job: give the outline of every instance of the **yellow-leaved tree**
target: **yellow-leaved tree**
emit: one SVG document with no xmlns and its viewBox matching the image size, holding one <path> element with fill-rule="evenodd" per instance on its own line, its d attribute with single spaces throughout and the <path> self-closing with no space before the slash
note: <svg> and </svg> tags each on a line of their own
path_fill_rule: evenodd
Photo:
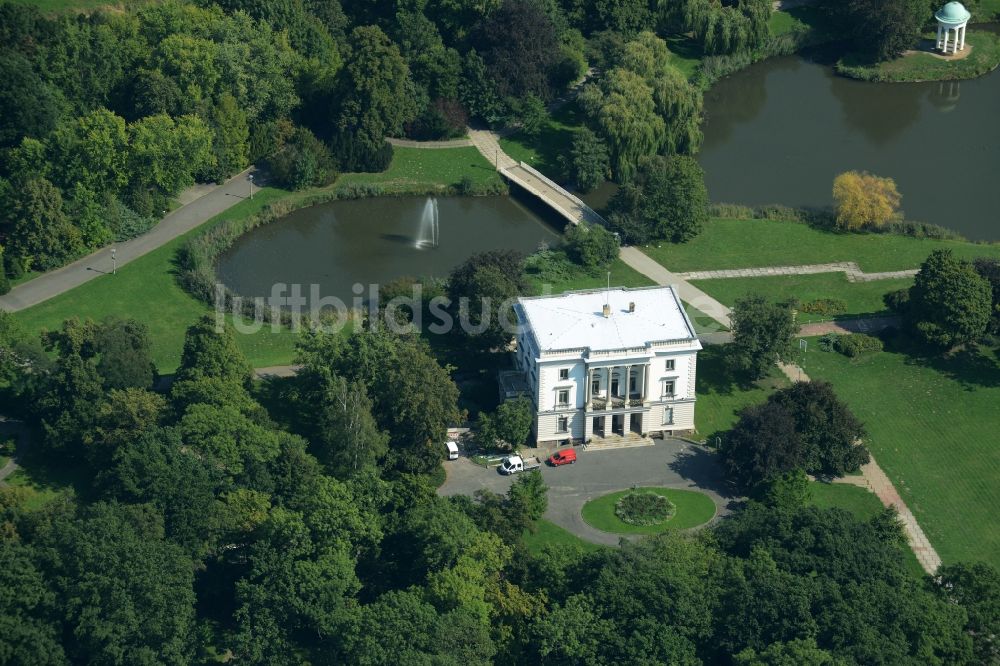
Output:
<svg viewBox="0 0 1000 666">
<path fill-rule="evenodd" d="M 899 208 L 901 197 L 893 179 L 881 177 L 866 172 L 848 171 L 837 176 L 833 183 L 833 195 L 836 202 L 836 224 L 843 229 L 855 230 L 867 226 L 881 226 L 900 217 Z"/>
</svg>

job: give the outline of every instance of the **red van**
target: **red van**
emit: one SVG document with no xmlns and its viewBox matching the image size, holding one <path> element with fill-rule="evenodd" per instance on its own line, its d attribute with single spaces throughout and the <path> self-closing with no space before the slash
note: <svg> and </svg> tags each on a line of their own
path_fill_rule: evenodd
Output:
<svg viewBox="0 0 1000 666">
<path fill-rule="evenodd" d="M 576 462 L 577 458 L 577 454 L 575 450 L 570 448 L 557 451 L 553 455 L 549 457 L 548 462 L 553 466 L 558 466 L 566 464 L 572 464 Z"/>
</svg>

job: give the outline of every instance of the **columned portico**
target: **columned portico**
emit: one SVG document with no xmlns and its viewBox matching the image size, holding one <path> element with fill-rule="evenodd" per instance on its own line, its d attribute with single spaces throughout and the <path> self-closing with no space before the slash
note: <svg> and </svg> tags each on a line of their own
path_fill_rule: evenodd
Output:
<svg viewBox="0 0 1000 666">
<path fill-rule="evenodd" d="M 954 54 L 965 49 L 965 44 L 967 25 L 971 15 L 960 2 L 954 1 L 944 5 L 935 15 L 937 22 L 937 31 L 936 48 L 944 54 Z"/>
</svg>

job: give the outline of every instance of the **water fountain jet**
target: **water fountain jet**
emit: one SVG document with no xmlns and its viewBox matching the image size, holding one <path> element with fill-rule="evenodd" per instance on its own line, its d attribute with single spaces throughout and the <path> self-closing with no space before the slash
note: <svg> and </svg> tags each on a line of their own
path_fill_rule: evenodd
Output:
<svg viewBox="0 0 1000 666">
<path fill-rule="evenodd" d="M 425 249 L 438 247 L 439 241 L 439 221 L 438 204 L 436 198 L 428 197 L 421 215 L 419 228 L 416 240 L 414 245 L 416 249 Z"/>
</svg>

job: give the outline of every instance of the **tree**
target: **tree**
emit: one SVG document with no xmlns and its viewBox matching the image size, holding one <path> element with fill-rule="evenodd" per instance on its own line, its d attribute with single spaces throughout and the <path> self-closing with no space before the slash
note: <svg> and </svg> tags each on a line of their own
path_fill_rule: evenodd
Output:
<svg viewBox="0 0 1000 666">
<path fill-rule="evenodd" d="M 252 369 L 237 345 L 230 325 L 226 323 L 219 327 L 212 316 L 206 315 L 187 329 L 180 365 L 175 376 L 175 382 L 205 378 L 216 378 L 248 389 L 252 376 Z"/>
<path fill-rule="evenodd" d="M 62 264 L 67 259 L 81 252 L 84 248 L 79 232 L 70 222 L 63 210 L 63 204 L 60 192 L 50 181 L 41 178 L 29 181 L 15 191 L 7 201 L 9 207 L 3 216 L 12 229 L 7 249 L 14 256 L 22 258 L 34 268 L 47 270 Z"/>
<path fill-rule="evenodd" d="M 581 222 L 580 224 L 568 226 L 564 233 L 564 237 L 568 256 L 577 263 L 589 269 L 594 269 L 607 265 L 618 257 L 619 245 L 617 238 L 603 226 L 591 225 Z"/>
<path fill-rule="evenodd" d="M 30 61 L 12 49 L 6 48 L 0 54 L 0 68 L 5 74 L 0 81 L 0 149 L 15 146 L 25 137 L 43 138 L 56 126 L 60 109 L 53 88 L 42 80 L 34 70 Z"/>
<path fill-rule="evenodd" d="M 185 112 L 193 112 L 203 100 L 208 100 L 214 95 L 222 74 L 216 65 L 219 48 L 215 42 L 188 34 L 175 33 L 167 36 L 157 45 L 155 61 L 162 72 L 173 79 L 183 94 L 182 103 Z"/>
<path fill-rule="evenodd" d="M 317 186 L 327 185 L 337 177 L 330 150 L 306 128 L 301 127 L 296 129 L 290 140 L 271 157 L 268 162 L 273 176 L 279 185 L 296 190 Z"/>
<path fill-rule="evenodd" d="M 610 163 L 607 145 L 589 129 L 585 127 L 575 133 L 572 145 L 569 169 L 573 181 L 580 190 L 584 192 L 592 190 L 610 176 Z"/>
<path fill-rule="evenodd" d="M 124 119 L 105 109 L 99 109 L 89 114 L 61 124 L 54 131 L 48 141 L 50 162 L 60 166 L 56 174 L 58 183 L 65 188 L 70 188 L 79 183 L 93 191 L 117 193 L 128 181 L 129 168 L 127 164 L 128 140 Z"/>
<path fill-rule="evenodd" d="M 30 335 L 25 332 L 13 313 L 0 310 L 0 398 L 7 404 L 13 406 L 30 392 L 32 386 L 40 376 L 44 376 L 48 364 L 48 360 L 37 336 Z"/>
<path fill-rule="evenodd" d="M 857 53 L 877 61 L 889 60 L 898 57 L 918 42 L 923 25 L 930 19 L 931 9 L 925 0 L 852 0 L 851 2 L 831 4 L 829 10 L 842 33 L 851 43 Z"/>
<path fill-rule="evenodd" d="M 803 469 L 812 474 L 838 477 L 857 470 L 870 460 L 867 449 L 858 443 L 866 436 L 865 428 L 845 404 L 837 398 L 830 383 L 821 381 L 795 382 L 795 383 L 772 394 L 768 400 L 787 409 L 795 422 L 795 429 L 803 445 Z"/>
<path fill-rule="evenodd" d="M 95 351 L 98 355 L 97 370 L 103 379 L 105 388 L 110 389 L 121 389 L 130 387 L 143 388 L 150 388 L 156 373 L 151 354 L 151 346 L 148 327 L 144 324 L 133 319 L 108 319 L 96 330 Z"/>
<path fill-rule="evenodd" d="M 193 659 L 191 635 L 194 628 L 194 574 L 191 562 L 179 546 L 164 541 L 161 518 L 147 505 L 120 505 L 99 503 L 87 508 L 77 520 L 67 517 L 52 524 L 41 537 L 46 565 L 52 567 L 62 614 L 64 648 L 70 661 L 91 661 L 119 665 L 140 663 L 187 664 Z"/>
<path fill-rule="evenodd" d="M 966 632 L 971 636 L 976 663 L 995 664 L 1000 658 L 1000 575 L 994 567 L 984 563 L 957 563 L 939 567 L 932 580 L 931 588 L 941 599 L 964 608 L 967 614 Z"/>
<path fill-rule="evenodd" d="M 328 379 L 321 402 L 315 406 L 319 411 L 317 443 L 320 448 L 319 458 L 340 477 L 356 476 L 366 468 L 375 467 L 388 451 L 389 436 L 379 428 L 372 414 L 373 405 L 363 381 L 349 382 L 341 377 L 333 376 Z"/>
<path fill-rule="evenodd" d="M 834 179 L 833 196 L 836 202 L 836 222 L 839 227 L 849 230 L 855 230 L 867 227 L 879 227 L 900 217 L 899 208 L 901 198 L 893 179 L 876 176 L 866 172 L 849 171 L 839 175 Z"/>
<path fill-rule="evenodd" d="M 217 181 L 221 181 L 246 167 L 249 161 L 249 130 L 245 111 L 239 107 L 237 100 L 229 92 L 222 94 L 212 110 L 211 123 L 213 134 L 213 147 L 216 169 L 214 176 Z"/>
<path fill-rule="evenodd" d="M 514 450 L 524 444 L 530 433 L 533 424 L 534 414 L 531 403 L 528 399 L 522 396 L 515 399 L 503 402 L 492 415 L 484 412 L 480 414 L 478 426 L 479 432 L 477 438 L 480 443 L 489 448 L 500 450 Z"/>
<path fill-rule="evenodd" d="M 418 110 L 414 97 L 409 68 L 395 44 L 376 26 L 363 26 L 353 29 L 350 37 L 351 53 L 342 72 L 341 95 L 338 128 L 343 132 L 351 133 L 371 148 L 381 145 L 386 137 L 401 135 L 404 125 L 415 117 Z"/>
<path fill-rule="evenodd" d="M 154 187 L 160 194 L 169 196 L 194 183 L 196 176 L 209 172 L 214 166 L 214 156 L 212 152 L 212 131 L 198 116 L 188 115 L 174 119 L 164 114 L 142 118 L 129 126 L 130 151 L 129 156 L 133 185 L 137 187 Z"/>
<path fill-rule="evenodd" d="M 475 30 L 472 40 L 474 46 L 485 62 L 488 73 L 498 94 L 502 97 L 523 98 L 531 93 L 544 101 L 550 100 L 553 96 L 549 78 L 551 69 L 559 52 L 558 40 L 555 27 L 552 21 L 539 5 L 525 0 L 504 0 L 498 9 L 489 14 Z"/>
<path fill-rule="evenodd" d="M 507 345 L 512 336 L 509 327 L 505 327 L 505 321 L 514 324 L 513 303 L 516 298 L 526 291 L 523 257 L 520 253 L 510 250 L 493 250 L 473 255 L 450 273 L 447 290 L 453 308 L 457 308 L 464 333 L 475 341 L 476 348 L 487 351 L 495 347 Z"/>
<path fill-rule="evenodd" d="M 664 239 L 676 243 L 686 242 L 698 234 L 708 219 L 708 194 L 704 182 L 704 172 L 693 158 L 685 156 L 656 157 L 643 161 L 635 181 L 622 187 L 609 204 L 612 211 L 611 223 L 626 241 L 641 243 L 653 239 Z"/>
<path fill-rule="evenodd" d="M 786 408 L 772 402 L 745 408 L 736 424 L 723 438 L 720 455 L 729 479 L 742 489 L 751 489 L 762 483 L 766 483 L 797 469 L 806 469 L 807 463 L 805 448 L 796 428 L 794 417 Z"/>
<path fill-rule="evenodd" d="M 974 341 L 985 333 L 990 322 L 992 311 L 992 290 L 989 282 L 978 274 L 970 263 L 954 256 L 951 250 L 936 250 L 930 254 L 921 267 L 910 290 L 906 311 L 907 319 L 922 339 L 930 345 L 946 349 Z"/>
<path fill-rule="evenodd" d="M 793 348 L 793 339 L 797 329 L 792 317 L 791 309 L 787 305 L 769 302 L 761 295 L 749 294 L 736 300 L 730 315 L 733 340 L 727 349 L 727 362 L 732 369 L 745 374 L 754 380 L 764 377 L 776 362 L 790 359 Z"/>
<path fill-rule="evenodd" d="M 547 493 L 548 489 L 539 470 L 532 470 L 519 476 L 508 490 L 508 501 L 511 512 L 525 516 L 532 522 L 539 520 L 544 514 L 548 506 Z"/>
<path fill-rule="evenodd" d="M 984 278 L 990 283 L 992 294 L 992 316 L 990 326 L 990 332 L 994 334 L 1000 334 L 1000 260 L 994 258 L 983 257 L 977 258 L 973 261 L 973 267 L 980 276 Z"/>
<path fill-rule="evenodd" d="M 38 554 L 33 548 L 22 543 L 16 538 L 0 539 L 0 628 L 0 659 L 3 663 L 40 664 L 62 664 L 67 662 L 58 633 L 60 626 L 56 595 L 51 584 L 39 569 Z"/>
</svg>

